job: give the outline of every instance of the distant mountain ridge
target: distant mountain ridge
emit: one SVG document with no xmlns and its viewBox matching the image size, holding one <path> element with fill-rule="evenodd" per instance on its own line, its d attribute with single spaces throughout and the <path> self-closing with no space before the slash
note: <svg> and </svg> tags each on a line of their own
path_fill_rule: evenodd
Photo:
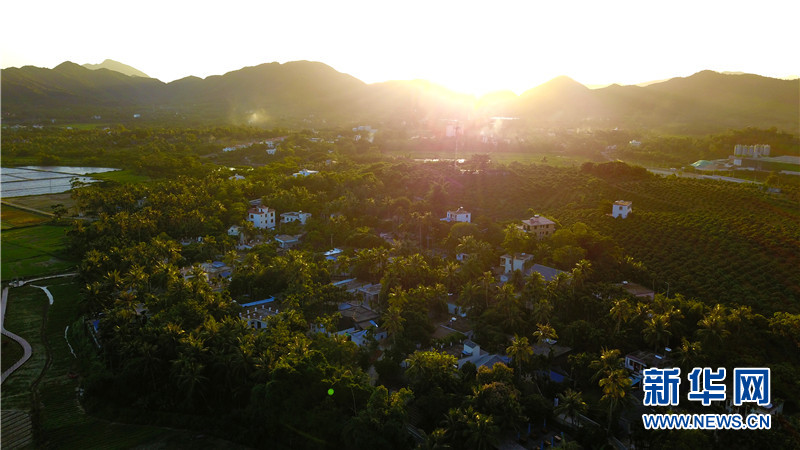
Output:
<svg viewBox="0 0 800 450">
<path fill-rule="evenodd" d="M 168 83 L 140 76 L 129 76 L 114 70 L 91 70 L 68 61 L 50 70 L 29 66 L 2 70 L 2 112 L 4 120 L 32 121 L 52 118 L 82 120 L 101 114 L 111 120 L 129 119 L 135 113 L 155 119 L 179 118 L 183 120 L 264 124 L 350 124 L 357 122 L 410 124 L 453 119 L 479 121 L 492 116 L 518 117 L 526 126 L 537 127 L 649 128 L 703 133 L 749 126 L 774 127 L 800 135 L 800 81 L 777 79 L 748 74 L 728 75 L 710 71 L 641 86 L 614 85 L 592 90 L 564 75 L 518 95 L 508 92 L 493 93 L 479 99 L 452 91 L 424 80 L 387 82 L 368 84 L 319 62 L 297 61 L 284 63 L 268 63 L 206 78 L 188 77 Z"/>
<path fill-rule="evenodd" d="M 109 59 L 105 59 L 101 64 L 83 64 L 82 66 L 91 70 L 106 69 L 125 74 L 125 75 L 134 76 L 145 78 L 152 78 L 143 72 L 128 65 Z"/>
</svg>

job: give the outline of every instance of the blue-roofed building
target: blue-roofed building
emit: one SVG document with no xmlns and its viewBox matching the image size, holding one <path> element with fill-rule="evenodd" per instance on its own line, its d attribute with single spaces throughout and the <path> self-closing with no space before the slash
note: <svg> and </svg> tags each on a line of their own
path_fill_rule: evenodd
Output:
<svg viewBox="0 0 800 450">
<path fill-rule="evenodd" d="M 323 254 L 324 255 L 326 260 L 336 261 L 341 254 L 342 254 L 342 250 L 337 248 L 328 251 Z"/>
<path fill-rule="evenodd" d="M 458 360 L 457 364 L 460 369 L 466 362 L 472 362 L 477 367 L 485 366 L 489 368 L 492 368 L 494 364 L 500 362 L 508 366 L 511 360 L 508 356 L 495 354 L 491 354 L 485 351 L 481 350 L 480 346 L 471 340 L 469 339 L 464 341 L 464 349 L 461 355 L 466 355 Z"/>
<path fill-rule="evenodd" d="M 269 298 L 249 303 L 241 304 L 243 311 L 239 313 L 239 317 L 247 322 L 250 327 L 256 329 L 265 329 L 268 325 L 268 318 L 279 313 L 279 308 L 274 304 L 275 298 L 271 297 Z"/>
<path fill-rule="evenodd" d="M 248 307 L 262 305 L 274 302 L 275 300 L 275 296 L 257 301 L 240 304 L 243 307 Z"/>
<path fill-rule="evenodd" d="M 551 281 L 556 278 L 557 275 L 563 273 L 567 273 L 567 272 L 557 269 L 551 267 L 545 266 L 539 264 L 535 264 L 530 268 L 530 272 L 536 272 L 540 273 L 547 282 Z"/>
</svg>

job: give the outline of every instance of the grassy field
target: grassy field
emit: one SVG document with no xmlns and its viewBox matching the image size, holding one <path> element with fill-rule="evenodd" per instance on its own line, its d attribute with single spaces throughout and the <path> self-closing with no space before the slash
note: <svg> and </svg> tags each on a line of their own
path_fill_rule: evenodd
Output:
<svg viewBox="0 0 800 450">
<path fill-rule="evenodd" d="M 90 176 L 97 179 L 107 181 L 114 181 L 122 184 L 137 183 L 142 183 L 150 181 L 150 177 L 135 174 L 131 171 L 127 170 L 121 170 L 117 171 L 92 174 Z"/>
<path fill-rule="evenodd" d="M 581 163 L 591 160 L 588 158 L 552 153 L 520 152 L 505 151 L 488 153 L 491 160 L 498 163 L 508 164 L 512 162 L 518 162 L 524 164 L 544 164 L 561 167 L 579 166 Z M 385 156 L 407 157 L 415 159 L 453 159 L 453 151 L 436 151 L 418 150 L 412 151 L 384 152 Z M 469 158 L 473 153 L 458 154 L 458 158 Z"/>
<path fill-rule="evenodd" d="M 11 203 L 47 212 L 52 214 L 52 205 L 61 204 L 70 211 L 69 214 L 73 214 L 74 202 L 69 192 L 65 192 L 63 193 L 38 195 L 8 198 L 9 199 L 3 199 Z"/>
<path fill-rule="evenodd" d="M 170 448 L 187 449 L 240 448 L 233 444 L 187 431 L 150 426 L 115 423 L 85 414 L 78 400 L 79 379 L 77 360 L 70 351 L 70 345 L 78 349 L 86 343 L 75 337 L 75 329 L 68 333 L 65 328 L 81 326 L 79 319 L 80 285 L 70 277 L 39 282 L 40 286 L 47 286 L 54 298 L 54 303 L 48 307 L 48 300 L 41 289 L 29 286 L 11 289 L 9 296 L 7 327 L 29 341 L 34 348 L 33 358 L 3 383 L 2 396 L 3 408 L 33 411 L 38 425 L 36 447 L 43 448 L 85 449 L 90 448 Z M 38 408 L 32 408 L 34 397 Z M 69 346 L 65 335 L 71 336 Z"/>
<path fill-rule="evenodd" d="M 17 361 L 23 356 L 23 350 L 19 343 L 4 335 L 2 337 L 2 349 L 0 349 L 0 359 L 2 360 L 1 371 L 3 372 Z"/>
<path fill-rule="evenodd" d="M 65 232 L 70 228 L 65 226 L 40 225 L 31 227 L 4 230 L 1 237 L 2 247 L 0 255 L 0 270 L 3 281 L 9 280 L 20 277 L 27 277 L 65 272 L 73 268 L 75 264 L 65 252 Z"/>
<path fill-rule="evenodd" d="M 23 227 L 35 225 L 50 221 L 52 219 L 48 216 L 37 214 L 13 207 L 14 206 L 3 205 L 0 211 L 0 229 L 6 230 L 18 227 Z"/>
</svg>

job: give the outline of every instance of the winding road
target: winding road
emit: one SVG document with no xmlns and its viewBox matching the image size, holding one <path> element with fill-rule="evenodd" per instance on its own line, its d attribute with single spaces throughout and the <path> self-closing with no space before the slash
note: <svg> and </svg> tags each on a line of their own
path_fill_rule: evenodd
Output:
<svg viewBox="0 0 800 450">
<path fill-rule="evenodd" d="M 6 313 L 8 291 L 12 286 L 10 285 L 3 288 L 2 295 L 2 309 L 0 317 L 0 327 L 2 334 L 7 336 L 21 345 L 23 349 L 23 357 L 13 365 L 3 372 L 0 379 L 0 383 L 4 382 L 11 374 L 29 360 L 32 354 L 32 349 L 30 344 L 23 338 L 5 329 L 4 324 Z M 13 283 L 13 287 L 19 287 L 31 282 L 55 278 L 77 276 L 76 272 L 36 278 L 30 280 Z M 53 303 L 52 295 L 46 287 L 34 286 L 44 290 L 51 304 Z"/>
</svg>

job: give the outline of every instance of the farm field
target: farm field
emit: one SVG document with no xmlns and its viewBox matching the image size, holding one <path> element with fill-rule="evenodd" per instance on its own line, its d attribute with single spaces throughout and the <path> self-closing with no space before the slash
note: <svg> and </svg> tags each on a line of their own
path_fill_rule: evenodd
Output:
<svg viewBox="0 0 800 450">
<path fill-rule="evenodd" d="M 60 204 L 69 210 L 69 215 L 73 214 L 74 201 L 71 196 L 71 192 L 64 192 L 64 193 L 37 195 L 31 196 L 15 197 L 12 199 L 4 199 L 14 205 L 19 205 L 24 207 L 31 208 L 49 213 L 52 213 L 52 205 Z"/>
<path fill-rule="evenodd" d="M 492 161 L 496 163 L 509 164 L 513 162 L 517 162 L 523 164 L 545 164 L 558 167 L 566 167 L 577 166 L 591 159 L 569 155 L 564 155 L 553 153 L 526 152 L 520 151 L 516 152 L 506 151 L 487 153 Z M 402 157 L 408 157 L 414 159 L 442 159 L 452 161 L 454 155 L 451 150 L 443 151 L 415 150 L 417 151 L 387 151 L 383 153 L 387 156 Z M 466 151 L 457 155 L 457 158 L 468 158 L 478 152 L 470 151 Z"/>
<path fill-rule="evenodd" d="M 3 335 L 2 338 L 2 348 L 0 351 L 0 356 L 2 359 L 1 371 L 4 371 L 11 366 L 23 356 L 23 349 L 19 344 L 7 336 Z"/>
<path fill-rule="evenodd" d="M 65 253 L 65 232 L 70 228 L 65 226 L 45 225 L 4 230 L 2 234 L 2 250 L 0 254 L 2 261 L 0 268 L 3 281 L 10 280 L 16 278 L 59 273 L 71 269 L 75 264 Z"/>
<path fill-rule="evenodd" d="M 0 210 L 0 228 L 3 230 L 8 230 L 13 228 L 24 227 L 41 224 L 50 220 L 50 217 L 43 215 L 30 212 L 11 206 L 4 204 Z"/>
</svg>

